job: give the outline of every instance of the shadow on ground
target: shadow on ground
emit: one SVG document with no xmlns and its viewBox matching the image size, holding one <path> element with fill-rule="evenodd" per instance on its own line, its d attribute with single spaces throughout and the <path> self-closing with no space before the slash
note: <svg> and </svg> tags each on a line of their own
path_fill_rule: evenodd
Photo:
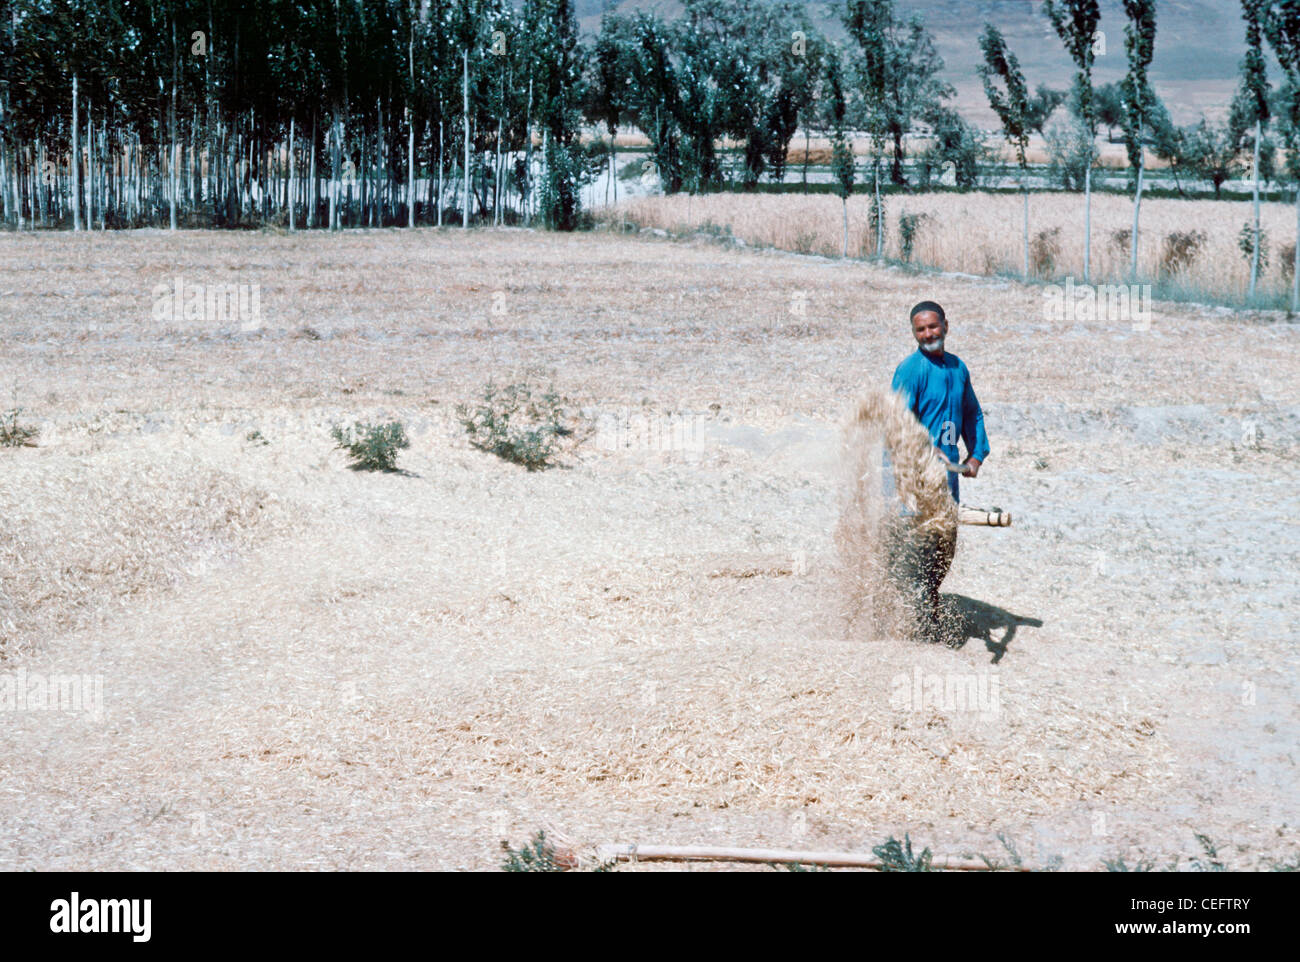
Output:
<svg viewBox="0 0 1300 962">
<path fill-rule="evenodd" d="M 960 639 L 953 647 L 962 647 L 970 640 L 982 640 L 989 651 L 993 653 L 992 663 L 996 663 L 1001 660 L 1015 636 L 1018 628 L 1024 626 L 1038 628 L 1044 624 L 1041 619 L 1014 614 L 996 606 L 960 595 L 947 594 L 942 596 L 947 605 L 953 606 L 960 615 Z"/>
</svg>

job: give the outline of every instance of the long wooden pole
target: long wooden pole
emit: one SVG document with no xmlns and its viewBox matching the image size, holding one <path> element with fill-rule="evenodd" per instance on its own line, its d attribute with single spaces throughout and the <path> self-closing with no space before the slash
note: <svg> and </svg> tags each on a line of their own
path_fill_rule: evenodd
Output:
<svg viewBox="0 0 1300 962">
<path fill-rule="evenodd" d="M 833 867 L 882 868 L 884 863 L 873 855 L 839 852 L 780 849 L 737 848 L 702 846 L 656 846 L 627 844 L 599 845 L 596 853 L 601 862 L 620 861 L 704 861 L 813 864 Z M 951 858 L 935 858 L 931 864 L 935 871 L 988 871 L 991 867 L 983 861 Z M 1028 872 L 1032 870 L 1022 866 L 1007 866 L 1004 870 Z"/>
</svg>

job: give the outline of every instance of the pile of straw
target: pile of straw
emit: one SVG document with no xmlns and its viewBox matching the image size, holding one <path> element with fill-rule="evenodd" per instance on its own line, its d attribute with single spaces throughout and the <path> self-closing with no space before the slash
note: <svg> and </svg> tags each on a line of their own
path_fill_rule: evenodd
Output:
<svg viewBox="0 0 1300 962">
<path fill-rule="evenodd" d="M 0 526 L 0 661 L 13 654 L 18 647 L 50 633 L 74 628 L 117 602 L 173 585 L 197 565 L 243 547 L 263 518 L 266 494 L 219 470 L 173 456 L 168 461 L 126 448 L 100 451 L 85 458 L 54 450 L 8 453 L 0 477 L 0 504 L 4 504 L 4 524 Z"/>
<path fill-rule="evenodd" d="M 845 617 L 850 632 L 864 627 L 869 637 L 911 637 L 918 631 L 916 612 L 903 587 L 890 578 L 889 547 L 905 540 L 917 545 L 932 540 L 955 548 L 958 509 L 947 488 L 947 473 L 937 457 L 928 432 L 915 418 L 901 395 L 879 390 L 861 398 L 844 433 L 843 505 L 835 539 L 840 556 L 846 604 Z M 884 494 L 882 452 L 888 450 L 896 483 L 893 497 Z"/>
</svg>

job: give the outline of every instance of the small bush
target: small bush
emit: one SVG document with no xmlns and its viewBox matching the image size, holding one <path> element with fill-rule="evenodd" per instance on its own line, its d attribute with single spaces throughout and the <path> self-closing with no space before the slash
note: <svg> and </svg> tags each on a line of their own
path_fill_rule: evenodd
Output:
<svg viewBox="0 0 1300 962">
<path fill-rule="evenodd" d="M 1254 248 L 1254 230 L 1252 222 L 1244 223 L 1238 235 L 1238 247 L 1247 263 L 1250 264 L 1253 258 Z M 1259 265 L 1258 269 L 1260 277 L 1264 274 L 1269 262 L 1269 247 L 1267 234 L 1261 229 L 1259 236 Z"/>
<path fill-rule="evenodd" d="M 800 232 L 795 238 L 793 242 L 794 251 L 801 254 L 812 254 L 818 248 L 817 236 L 815 233 L 807 232 Z"/>
<path fill-rule="evenodd" d="M 1216 847 L 1209 837 L 1199 833 L 1195 833 L 1195 837 L 1204 852 L 1204 859 L 1197 855 L 1189 860 L 1194 871 L 1205 872 L 1223 872 L 1227 870 L 1224 862 L 1220 860 Z"/>
<path fill-rule="evenodd" d="M 13 408 L 0 415 L 0 446 L 8 447 L 35 446 L 34 440 L 39 433 L 39 428 L 18 424 L 18 417 L 22 412 L 23 408 Z"/>
<path fill-rule="evenodd" d="M 1293 243 L 1282 247 L 1279 252 L 1279 267 L 1283 280 L 1289 281 L 1294 277 L 1296 245 Z"/>
<path fill-rule="evenodd" d="M 924 213 L 912 214 L 902 213 L 899 218 L 899 229 L 901 252 L 903 261 L 910 262 L 913 255 L 916 236 L 921 222 L 928 216 Z"/>
<path fill-rule="evenodd" d="M 918 855 L 914 855 L 909 835 L 905 835 L 905 842 L 901 843 L 892 836 L 881 845 L 873 847 L 872 851 L 883 863 L 880 870 L 884 872 L 933 872 L 931 865 L 932 853 L 928 847 Z"/>
<path fill-rule="evenodd" d="M 1132 866 L 1127 865 L 1122 857 L 1111 860 L 1102 860 L 1107 872 L 1116 873 L 1147 873 L 1156 871 L 1155 862 L 1141 858 Z"/>
<path fill-rule="evenodd" d="M 352 427 L 332 426 L 331 437 L 337 442 L 337 446 L 347 452 L 356 468 L 364 470 L 396 471 L 396 459 L 399 450 L 410 446 L 402 424 L 398 421 L 379 426 L 357 421 Z"/>
<path fill-rule="evenodd" d="M 1161 277 L 1166 277 L 1186 271 L 1192 264 L 1208 236 L 1202 231 L 1176 232 L 1169 233 L 1164 239 L 1161 253 L 1160 270 Z"/>
<path fill-rule="evenodd" d="M 1031 267 L 1034 273 L 1040 276 L 1051 276 L 1055 272 L 1057 261 L 1061 253 L 1060 242 L 1060 228 L 1056 227 L 1046 230 L 1039 231 L 1032 240 L 1030 247 L 1030 255 Z"/>
<path fill-rule="evenodd" d="M 507 872 L 563 872 L 568 868 L 557 861 L 554 847 L 546 840 L 544 832 L 539 830 L 530 843 L 517 849 L 512 849 L 506 842 L 502 841 L 502 848 L 506 856 L 501 868 Z"/>
<path fill-rule="evenodd" d="M 527 379 L 498 388 L 489 381 L 482 400 L 472 412 L 467 404 L 457 405 L 456 414 L 467 433 L 473 446 L 533 471 L 551 467 L 563 449 L 562 439 L 573 437 L 576 432 L 566 423 L 570 418 L 561 404 L 561 399 L 552 386 L 543 391 Z"/>
<path fill-rule="evenodd" d="M 1131 236 L 1131 228 L 1114 229 L 1110 235 L 1110 240 L 1111 246 L 1115 249 L 1118 254 L 1126 256 L 1130 254 Z"/>
</svg>

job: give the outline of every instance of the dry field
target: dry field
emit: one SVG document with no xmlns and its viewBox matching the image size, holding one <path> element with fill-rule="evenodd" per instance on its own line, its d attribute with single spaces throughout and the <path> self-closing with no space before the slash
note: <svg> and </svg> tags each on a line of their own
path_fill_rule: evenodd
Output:
<svg viewBox="0 0 1300 962">
<path fill-rule="evenodd" d="M 583 849 L 605 841 L 865 849 L 903 831 L 941 855 L 999 854 L 1002 832 L 1031 864 L 1097 870 L 1103 858 L 1197 854 L 1193 832 L 1209 834 L 1233 869 L 1300 854 L 1297 784 L 1300 526 L 1294 474 L 1300 418 L 1300 334 L 1276 318 L 1158 305 L 1148 334 L 1116 322 L 1046 324 L 1039 289 L 960 277 L 917 277 L 856 262 L 608 234 L 419 230 L 300 235 L 201 232 L 0 236 L 0 393 L 43 429 L 39 447 L 0 448 L 0 677 L 81 673 L 102 678 L 102 713 L 0 708 L 0 869 L 493 869 L 502 838 L 521 843 L 542 826 Z M 950 347 L 969 364 L 985 410 L 993 454 L 965 498 L 1015 513 L 1012 529 L 963 528 L 944 596 L 964 617 L 966 644 L 955 649 L 845 634 L 832 537 L 839 511 L 840 427 L 862 389 L 883 384 L 911 348 L 905 311 L 922 296 L 940 300 L 951 313 Z M 694 416 L 701 444 L 685 451 L 584 444 L 564 468 L 533 474 L 469 447 L 450 410 L 529 365 L 548 369 L 574 406 L 660 418 Z M 262 327 L 152 320 L 152 288 L 180 276 L 187 282 L 260 284 Z M 326 435 L 331 420 L 401 417 L 413 438 L 396 474 L 354 473 Z M 984 686 L 980 704 L 931 697 L 936 684 Z M 948 221 L 959 237 L 980 201 L 956 199 Z"/>
<path fill-rule="evenodd" d="M 1023 200 L 1015 194 L 931 194 L 886 197 L 886 255 L 900 259 L 898 219 L 904 213 L 925 215 L 916 234 L 914 261 L 940 270 L 989 275 L 1004 271 L 1019 273 L 1023 262 Z M 638 198 L 603 216 L 617 219 L 620 215 L 640 225 L 682 232 L 703 224 L 727 225 L 746 243 L 839 256 L 844 241 L 840 199 L 830 195 L 751 195 L 727 193 L 696 196 L 681 195 Z M 1249 283 L 1249 264 L 1238 247 L 1238 231 L 1252 216 L 1249 202 L 1148 198 L 1143 200 L 1139 242 L 1139 271 L 1146 278 L 1158 276 L 1164 239 L 1173 232 L 1201 231 L 1207 236 L 1184 278 L 1201 290 L 1237 297 L 1245 296 Z M 1059 229 L 1055 275 L 1082 277 L 1084 201 L 1082 194 L 1053 193 L 1030 195 L 1030 234 Z M 1092 201 L 1092 270 L 1094 282 L 1121 281 L 1128 275 L 1127 233 L 1121 246 L 1114 233 L 1132 230 L 1132 199 L 1114 194 L 1095 194 Z M 1262 227 L 1271 261 L 1261 277 L 1260 292 L 1289 296 L 1291 275 L 1283 273 L 1284 247 L 1293 255 L 1297 223 L 1296 207 L 1287 203 L 1262 204 Z M 870 197 L 863 193 L 849 199 L 849 253 L 853 258 L 875 253 L 875 237 L 869 225 Z"/>
</svg>

